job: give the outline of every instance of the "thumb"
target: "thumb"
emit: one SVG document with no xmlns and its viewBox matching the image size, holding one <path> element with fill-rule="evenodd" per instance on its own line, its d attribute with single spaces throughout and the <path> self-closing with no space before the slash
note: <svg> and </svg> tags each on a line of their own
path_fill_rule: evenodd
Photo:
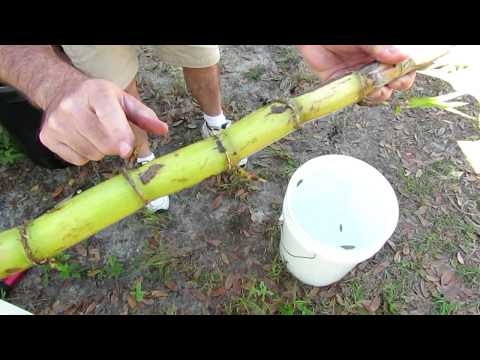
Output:
<svg viewBox="0 0 480 360">
<path fill-rule="evenodd" d="M 159 135 L 163 135 L 168 132 L 168 125 L 164 122 L 159 119 L 153 110 L 146 106 L 140 101 L 134 97 L 130 95 L 125 93 L 123 99 L 124 109 L 127 119 L 141 128 L 149 132 Z"/>
<path fill-rule="evenodd" d="M 382 63 L 389 64 L 396 64 L 406 59 L 410 56 L 399 48 L 399 47 L 391 45 L 364 45 L 363 48 L 366 52 L 376 60 Z"/>
</svg>

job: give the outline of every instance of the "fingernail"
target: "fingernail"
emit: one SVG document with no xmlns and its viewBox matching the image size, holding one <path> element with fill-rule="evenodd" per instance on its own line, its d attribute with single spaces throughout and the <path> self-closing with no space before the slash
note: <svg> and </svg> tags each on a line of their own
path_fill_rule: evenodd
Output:
<svg viewBox="0 0 480 360">
<path fill-rule="evenodd" d="M 132 146 L 125 142 L 121 142 L 119 145 L 119 154 L 122 158 L 126 158 L 129 157 L 133 149 L 132 150 Z"/>
<path fill-rule="evenodd" d="M 395 56 L 404 55 L 404 52 L 399 48 L 395 46 L 389 46 L 386 50 L 390 55 Z"/>
</svg>

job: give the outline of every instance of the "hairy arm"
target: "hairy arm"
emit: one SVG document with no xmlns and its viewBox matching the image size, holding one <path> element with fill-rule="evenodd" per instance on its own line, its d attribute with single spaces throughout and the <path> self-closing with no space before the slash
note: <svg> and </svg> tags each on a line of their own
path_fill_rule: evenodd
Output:
<svg viewBox="0 0 480 360">
<path fill-rule="evenodd" d="M 31 102 L 38 107 L 45 110 L 57 94 L 63 92 L 67 89 L 80 83 L 87 79 L 88 77 L 61 59 L 55 52 L 52 46 L 48 45 L 0 45 L 0 81 L 4 82 L 14 87 L 26 95 Z"/>
</svg>

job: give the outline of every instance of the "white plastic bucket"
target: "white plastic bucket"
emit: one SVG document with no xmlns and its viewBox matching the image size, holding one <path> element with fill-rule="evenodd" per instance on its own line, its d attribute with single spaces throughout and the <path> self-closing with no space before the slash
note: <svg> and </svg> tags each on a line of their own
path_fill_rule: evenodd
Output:
<svg viewBox="0 0 480 360">
<path fill-rule="evenodd" d="M 359 263 L 368 259 L 380 250 L 393 233 L 398 223 L 399 211 L 398 200 L 392 187 L 385 177 L 373 167 L 362 161 L 345 155 L 325 155 L 310 160 L 297 169 L 290 179 L 284 199 L 282 215 L 280 219 L 281 232 L 280 253 L 289 271 L 302 282 L 314 286 L 325 286 L 340 280 Z"/>
<path fill-rule="evenodd" d="M 14 305 L 9 303 L 2 300 L 0 300 L 0 315 L 34 315 Z"/>
</svg>

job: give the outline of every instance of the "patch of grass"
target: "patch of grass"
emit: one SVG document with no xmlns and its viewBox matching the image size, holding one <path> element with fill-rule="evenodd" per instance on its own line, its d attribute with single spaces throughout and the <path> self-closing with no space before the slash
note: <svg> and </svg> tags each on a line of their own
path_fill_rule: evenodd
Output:
<svg viewBox="0 0 480 360">
<path fill-rule="evenodd" d="M 255 181 L 235 172 L 231 172 L 229 173 L 225 173 L 217 177 L 217 185 L 220 190 L 225 192 L 228 196 L 233 197 L 241 190 L 246 194 L 250 192 L 257 191 L 260 189 L 255 185 Z"/>
<path fill-rule="evenodd" d="M 293 46 L 288 46 L 286 47 L 282 47 L 278 48 L 278 53 L 276 57 L 276 63 L 279 69 L 283 72 L 287 72 L 292 68 L 297 66 L 300 62 L 300 56 L 297 49 Z"/>
<path fill-rule="evenodd" d="M 144 208 L 140 213 L 142 223 L 146 226 L 150 228 L 157 229 L 165 229 L 174 226 L 175 224 L 174 220 L 170 212 L 154 212 L 146 208 Z"/>
<path fill-rule="evenodd" d="M 8 133 L 5 129 L 0 126 L 0 166 L 10 166 L 14 164 L 18 160 L 27 158 L 16 142 Z"/>
<path fill-rule="evenodd" d="M 366 313 L 366 311 L 363 307 L 362 303 L 365 299 L 365 291 L 359 279 L 354 279 L 346 282 L 344 290 L 345 297 L 344 298 L 344 303 L 340 305 L 343 306 L 347 312 L 351 313 L 354 312 L 362 313 Z"/>
<path fill-rule="evenodd" d="M 54 269 L 58 271 L 60 278 L 64 280 L 73 279 L 80 279 L 82 275 L 87 269 L 83 267 L 78 263 L 74 262 L 69 262 L 71 255 L 67 254 L 59 254 L 54 260 L 49 263 L 50 269 Z"/>
<path fill-rule="evenodd" d="M 270 155 L 274 157 L 283 161 L 283 165 L 281 166 L 277 174 L 283 177 L 287 178 L 291 177 L 291 176 L 300 165 L 300 162 L 294 158 L 292 152 L 288 150 L 281 146 L 275 144 L 270 146 L 266 150 Z"/>
<path fill-rule="evenodd" d="M 421 175 L 417 177 L 414 173 L 408 175 L 404 169 L 400 170 L 400 177 L 403 179 L 405 191 L 417 197 L 421 202 L 427 200 L 439 192 L 442 191 L 444 186 L 450 183 L 458 182 L 458 176 L 453 162 L 449 160 L 440 160 L 427 167 Z"/>
<path fill-rule="evenodd" d="M 134 286 L 134 290 L 133 292 L 135 299 L 136 302 L 142 302 L 144 298 L 145 293 L 142 289 L 142 282 L 140 281 L 136 281 Z"/>
<path fill-rule="evenodd" d="M 262 75 L 265 74 L 266 70 L 266 68 L 265 66 L 261 64 L 257 64 L 257 65 L 252 68 L 251 68 L 243 74 L 244 77 L 248 79 L 253 81 L 257 81 L 261 79 Z"/>
<path fill-rule="evenodd" d="M 395 315 L 399 314 L 399 303 L 401 291 L 401 284 L 394 282 L 389 282 L 384 285 L 382 290 L 383 298 L 384 302 L 386 303 L 389 314 Z"/>
<path fill-rule="evenodd" d="M 270 269 L 268 273 L 268 276 L 274 281 L 278 283 L 282 274 L 283 274 L 286 268 L 284 263 L 281 258 L 280 255 L 276 255 L 273 260 L 271 264 Z"/>
<path fill-rule="evenodd" d="M 0 300 L 5 300 L 7 296 L 6 290 L 4 289 L 0 289 Z"/>
<path fill-rule="evenodd" d="M 207 292 L 217 288 L 221 286 L 223 282 L 223 273 L 216 271 L 210 272 L 212 271 L 206 271 L 202 270 L 196 274 L 195 273 L 193 278 L 194 282 L 198 284 L 201 290 Z"/>
<path fill-rule="evenodd" d="M 107 262 L 101 273 L 101 277 L 106 277 L 112 279 L 118 279 L 120 276 L 124 271 L 123 265 L 121 264 L 115 256 L 110 256 L 107 260 Z"/>
<path fill-rule="evenodd" d="M 268 288 L 264 282 L 255 280 L 253 283 L 242 296 L 236 299 L 231 307 L 231 311 L 234 313 L 243 313 L 257 315 L 270 315 L 274 313 L 273 301 L 278 299 L 278 296 Z"/>
<path fill-rule="evenodd" d="M 438 295 L 434 297 L 433 302 L 435 306 L 434 310 L 434 314 L 439 315 L 451 315 L 456 312 L 459 308 L 459 305 L 454 303 L 449 302 L 443 295 Z"/>
<path fill-rule="evenodd" d="M 315 315 L 315 311 L 312 307 L 311 301 L 307 300 L 302 300 L 298 299 L 286 304 L 282 305 L 279 310 L 279 314 L 282 315 Z"/>
<path fill-rule="evenodd" d="M 473 283 L 479 283 L 480 281 L 480 267 L 478 266 L 474 266 L 458 264 L 455 269 L 457 274 L 461 276 L 466 282 Z"/>
</svg>

